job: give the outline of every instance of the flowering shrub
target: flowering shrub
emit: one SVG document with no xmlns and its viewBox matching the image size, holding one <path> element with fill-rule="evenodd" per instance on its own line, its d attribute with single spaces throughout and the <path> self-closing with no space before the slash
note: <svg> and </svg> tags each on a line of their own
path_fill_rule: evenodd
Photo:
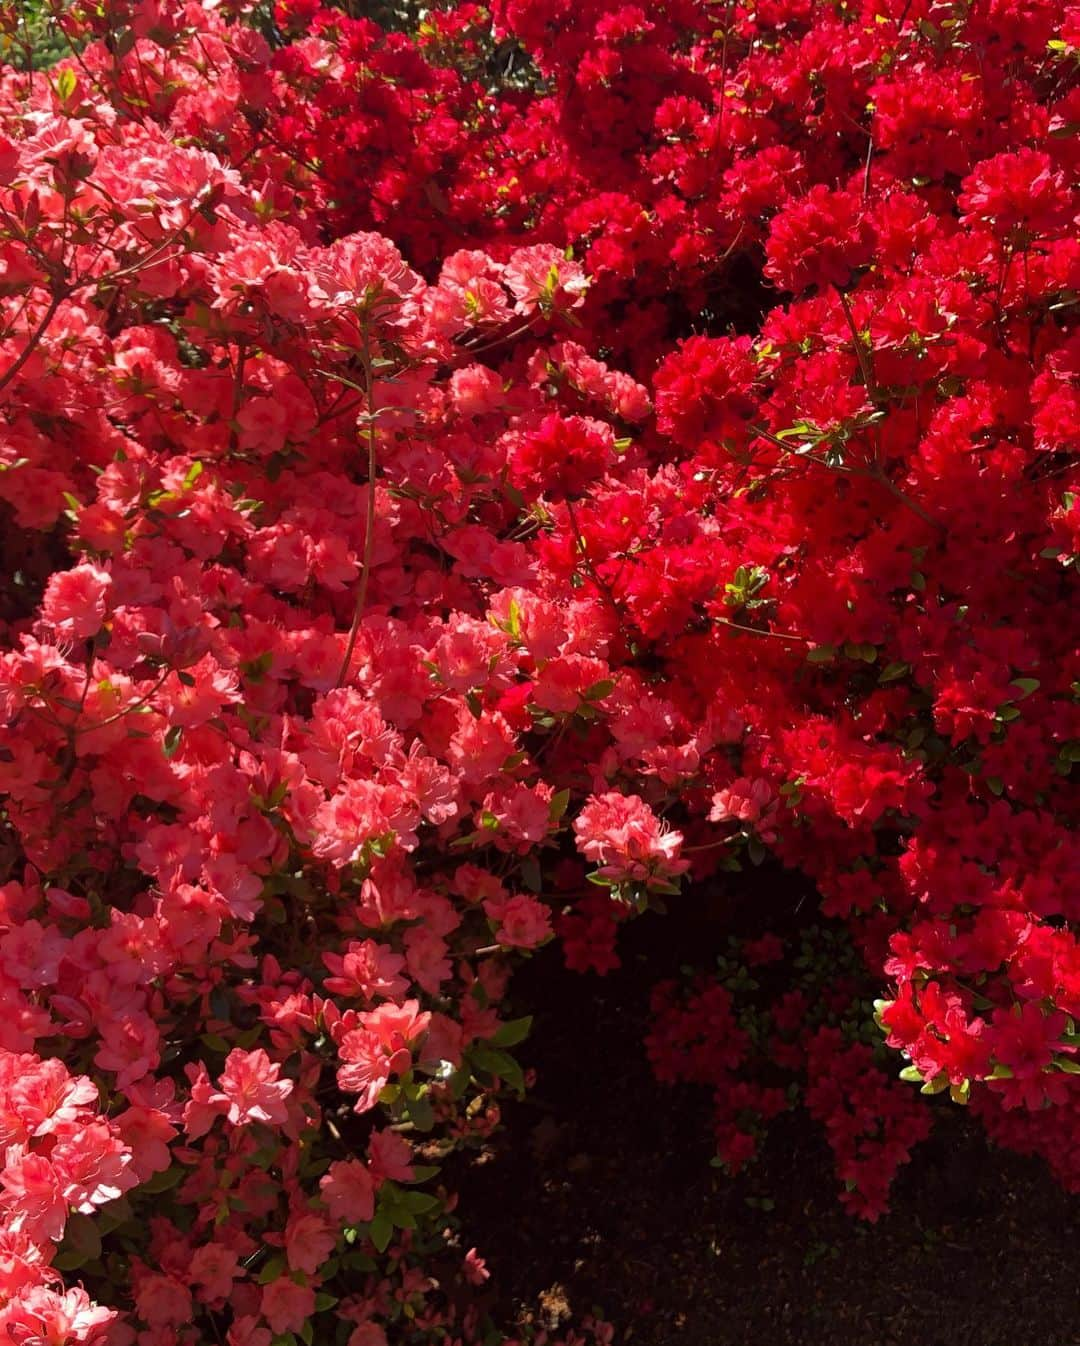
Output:
<svg viewBox="0 0 1080 1346">
<path fill-rule="evenodd" d="M 931 1115 L 907 1087 L 887 1074 L 886 1050 L 871 1017 L 872 1004 L 860 997 L 866 975 L 851 944 L 838 932 L 810 928 L 791 967 L 784 960 L 784 943 L 772 934 L 741 944 L 734 939 L 729 954 L 720 958 L 715 976 L 699 976 L 689 987 L 668 981 L 653 990 L 654 1027 L 645 1044 L 657 1079 L 665 1084 L 680 1081 L 707 1086 L 713 1091 L 717 1166 L 736 1173 L 756 1157 L 771 1121 L 801 1100 L 814 1121 L 822 1126 L 833 1153 L 845 1208 L 874 1222 L 886 1209 L 893 1175 L 931 1130 Z"/>
<path fill-rule="evenodd" d="M 501 1340 L 471 1293 L 487 1274 L 438 1166 L 498 1126 L 500 1100 L 529 1082 L 513 1051 L 530 1027 L 509 1002 L 513 962 L 559 938 L 573 967 L 613 967 L 618 923 L 639 911 L 694 901 L 694 883 L 772 855 L 811 878 L 882 992 L 877 1016 L 906 1080 L 892 1080 L 824 1022 L 780 1045 L 830 1138 L 853 1210 L 877 1213 L 892 1170 L 929 1124 L 909 1082 L 972 1104 L 995 1139 L 1045 1156 L 1067 1185 L 1080 1189 L 1074 800 L 1080 685 L 1072 607 L 1078 544 L 1076 143 L 1079 12 L 1054 0 L 730 4 L 515 0 L 434 11 L 408 34 L 302 0 L 257 7 L 245 0 L 55 0 L 53 20 L 72 50 L 49 70 L 7 65 L 0 76 L 0 488 L 9 565 L 0 612 L 2 1262 L 0 1320 L 15 1342 L 359 1346 Z M 754 1148 L 741 1114 L 768 1120 L 787 1096 L 733 1078 L 746 1053 L 725 987 L 701 987 L 689 1039 L 659 999 L 665 1070 L 718 1087 L 722 1152 L 736 1165 Z M 17 51 L 19 5 L 0 15 Z"/>
</svg>

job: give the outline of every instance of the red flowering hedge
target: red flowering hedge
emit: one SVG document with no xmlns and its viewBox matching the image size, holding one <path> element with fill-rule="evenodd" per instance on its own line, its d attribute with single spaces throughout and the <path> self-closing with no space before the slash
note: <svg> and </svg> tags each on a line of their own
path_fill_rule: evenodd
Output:
<svg viewBox="0 0 1080 1346">
<path fill-rule="evenodd" d="M 662 902 L 677 916 L 709 875 L 773 856 L 810 877 L 850 943 L 739 1017 L 738 980 L 659 988 L 649 1050 L 661 1078 L 695 1078 L 716 1089 L 721 1157 L 737 1167 L 787 1095 L 752 1078 L 759 1055 L 805 1078 L 808 1110 L 826 1125 L 851 1208 L 879 1214 L 892 1172 L 930 1123 L 913 1082 L 973 1106 L 996 1141 L 1043 1155 L 1067 1186 L 1080 1188 L 1075 782 L 1080 745 L 1077 230 L 1080 10 L 1059 0 L 660 1 L 645 8 L 602 0 L 506 0 L 437 10 L 403 34 L 298 0 L 268 10 L 241 0 L 54 0 L 72 54 L 47 72 L 12 64 L 0 75 L 0 490 L 5 528 L 0 677 L 0 1156 L 0 1326 L 12 1342 L 357 1346 L 503 1341 L 470 1292 L 486 1277 L 438 1164 L 498 1125 L 500 1097 L 529 1083 L 513 1052 L 530 1025 L 507 1008 L 512 963 L 557 936 L 572 967 L 613 967 L 619 920 Z M 893 1073 L 832 1025 L 856 995 L 850 961 L 875 982 Z M 781 950 L 769 937 L 739 955 L 768 970 Z M 608 1325 L 588 1322 L 569 1340 L 610 1340 Z M 22 5 L 0 6 L 17 52 Z"/>
</svg>

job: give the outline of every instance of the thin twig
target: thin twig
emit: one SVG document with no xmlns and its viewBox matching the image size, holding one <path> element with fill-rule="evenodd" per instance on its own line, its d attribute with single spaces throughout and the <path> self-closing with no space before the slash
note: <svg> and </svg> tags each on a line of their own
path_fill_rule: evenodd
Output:
<svg viewBox="0 0 1080 1346">
<path fill-rule="evenodd" d="M 45 312 L 21 353 L 9 368 L 0 378 L 0 393 L 15 378 L 30 358 L 40 343 L 63 301 L 67 296 L 64 290 L 55 290 Z"/>
<path fill-rule="evenodd" d="M 364 392 L 367 405 L 366 426 L 368 446 L 367 465 L 368 491 L 366 503 L 365 532 L 362 568 L 352 621 L 341 666 L 334 686 L 341 687 L 346 677 L 355 649 L 366 601 L 373 561 L 376 514 L 376 424 L 375 383 L 372 372 L 370 336 L 366 323 L 363 333 L 363 350 Z"/>
<path fill-rule="evenodd" d="M 569 520 L 577 551 L 580 555 L 583 566 L 602 597 L 610 606 L 620 631 L 623 629 L 623 615 L 609 586 L 600 577 L 588 553 L 587 544 L 581 532 L 572 500 L 568 496 L 565 501 Z"/>
<path fill-rule="evenodd" d="M 715 618 L 716 624 L 728 627 L 740 632 L 769 638 L 808 644 L 812 643 L 809 638 L 794 633 L 780 632 L 765 629 L 746 626 L 725 618 Z"/>
</svg>

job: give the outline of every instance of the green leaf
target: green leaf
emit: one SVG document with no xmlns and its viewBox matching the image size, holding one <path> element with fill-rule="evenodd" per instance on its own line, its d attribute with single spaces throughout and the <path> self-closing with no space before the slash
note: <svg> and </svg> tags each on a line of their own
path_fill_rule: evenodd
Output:
<svg viewBox="0 0 1080 1346">
<path fill-rule="evenodd" d="M 551 821 L 556 821 L 562 818 L 566 811 L 570 800 L 570 789 L 563 789 L 553 795 L 549 805 L 549 817 Z"/>
<path fill-rule="evenodd" d="M 525 1091 L 523 1071 L 517 1061 L 505 1052 L 485 1046 L 479 1046 L 472 1049 L 470 1056 L 473 1063 L 481 1069 L 504 1080 L 509 1086 L 519 1092 Z"/>
<path fill-rule="evenodd" d="M 173 725 L 166 731 L 163 741 L 163 751 L 166 759 L 171 759 L 179 749 L 184 729 L 179 725 Z"/>
<path fill-rule="evenodd" d="M 1012 680 L 1011 685 L 1020 689 L 1024 698 L 1029 696 L 1041 686 L 1040 680 L 1029 677 L 1021 677 Z"/>
<path fill-rule="evenodd" d="M 542 880 L 539 862 L 536 856 L 529 856 L 521 863 L 521 875 L 524 885 L 533 893 L 541 893 Z"/>
<path fill-rule="evenodd" d="M 181 1182 L 186 1175 L 187 1170 L 179 1165 L 173 1165 L 167 1169 L 152 1176 L 138 1188 L 139 1193 L 158 1194 L 170 1190 Z"/>
<path fill-rule="evenodd" d="M 911 666 L 904 662 L 890 662 L 882 671 L 878 678 L 879 684 L 886 684 L 897 680 L 907 675 L 911 670 Z"/>
<path fill-rule="evenodd" d="M 829 645 L 823 645 L 814 648 L 809 651 L 807 655 L 807 660 L 812 663 L 825 663 L 831 661 L 835 656 L 835 650 L 833 646 Z"/>
<path fill-rule="evenodd" d="M 102 1246 L 100 1233 L 94 1220 L 88 1215 L 73 1212 L 68 1218 L 60 1253 L 65 1259 L 64 1270 L 73 1270 L 100 1256 Z"/>
<path fill-rule="evenodd" d="M 61 102 L 66 103 L 75 91 L 77 86 L 77 78 L 74 71 L 68 67 L 60 72 L 56 82 L 56 92 Z"/>
<path fill-rule="evenodd" d="M 431 1102 L 426 1094 L 419 1094 L 407 1101 L 406 1110 L 409 1118 L 422 1133 L 430 1132 L 434 1126 L 435 1118 Z"/>
<path fill-rule="evenodd" d="M 393 1234 L 393 1223 L 390 1217 L 384 1210 L 380 1209 L 376 1214 L 369 1227 L 368 1235 L 376 1249 L 381 1253 L 386 1251 Z"/>
<path fill-rule="evenodd" d="M 421 1215 L 426 1214 L 438 1207 L 442 1204 L 439 1198 L 431 1193 L 416 1191 L 401 1192 L 398 1203 L 415 1215 Z"/>
<path fill-rule="evenodd" d="M 86 1260 L 81 1253 L 71 1250 L 60 1250 L 52 1257 L 52 1266 L 61 1271 L 76 1271 L 84 1265 Z"/>
<path fill-rule="evenodd" d="M 525 1039 L 531 1030 L 534 1016 L 526 1016 L 517 1019 L 504 1022 L 490 1041 L 497 1047 L 509 1047 L 517 1045 Z"/>
<path fill-rule="evenodd" d="M 258 1285 L 267 1285 L 279 1279 L 285 1272 L 285 1259 L 281 1256 L 275 1256 L 269 1260 L 262 1269 L 257 1279 Z"/>
</svg>

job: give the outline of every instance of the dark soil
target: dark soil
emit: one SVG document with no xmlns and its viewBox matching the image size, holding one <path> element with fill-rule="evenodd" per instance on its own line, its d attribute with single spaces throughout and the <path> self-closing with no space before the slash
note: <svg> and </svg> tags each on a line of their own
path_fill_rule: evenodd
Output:
<svg viewBox="0 0 1080 1346">
<path fill-rule="evenodd" d="M 500 1301 L 495 1316 L 555 1328 L 596 1308 L 616 1326 L 616 1341 L 639 1346 L 940 1346 L 1080 1346 L 1080 1298 L 1069 1258 L 1080 1227 L 1080 1200 L 1063 1194 L 1040 1163 L 992 1148 L 959 1106 L 937 1106 L 938 1124 L 896 1182 L 892 1212 L 873 1226 L 850 1218 L 840 1207 L 830 1153 L 818 1128 L 800 1112 L 775 1123 L 761 1159 L 735 1180 L 710 1167 L 710 1103 L 704 1090 L 662 1088 L 653 1081 L 643 1050 L 649 987 L 684 962 L 709 963 L 708 925 L 647 916 L 624 932 L 623 969 L 604 978 L 567 973 L 554 947 L 537 957 L 519 976 L 520 1011 L 536 1013 L 533 1035 L 518 1054 L 539 1076 L 528 1102 L 506 1105 L 506 1128 L 462 1180 L 463 1235 L 486 1257 Z"/>
</svg>

